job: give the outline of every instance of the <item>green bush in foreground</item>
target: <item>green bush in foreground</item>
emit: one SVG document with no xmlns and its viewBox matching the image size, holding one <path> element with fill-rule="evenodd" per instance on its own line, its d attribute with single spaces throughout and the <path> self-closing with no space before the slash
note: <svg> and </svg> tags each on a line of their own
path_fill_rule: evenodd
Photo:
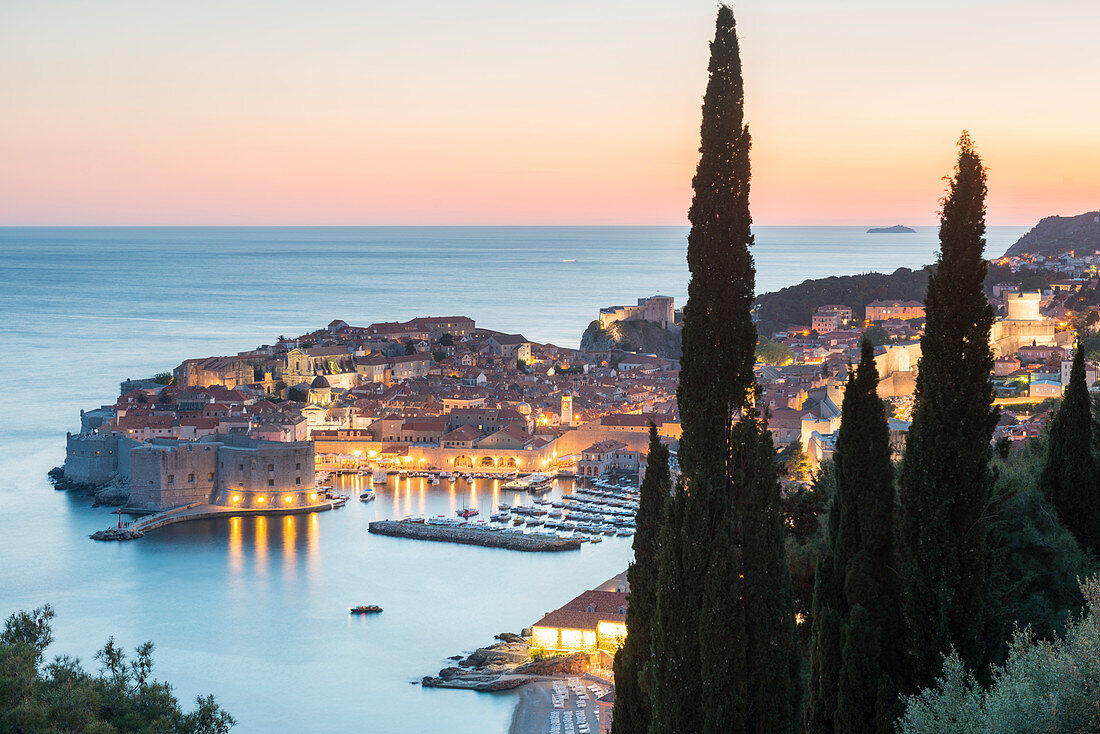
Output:
<svg viewBox="0 0 1100 734">
<path fill-rule="evenodd" d="M 147 642 L 137 648 L 132 660 L 110 638 L 96 656 L 101 666 L 96 676 L 84 670 L 78 659 L 65 655 L 43 664 L 45 650 L 52 642 L 52 607 L 46 605 L 31 612 L 21 611 L 8 617 L 0 634 L 0 732 L 83 732 L 89 734 L 112 734 L 116 732 L 133 732 L 165 734 L 226 734 L 237 722 L 219 707 L 213 696 L 196 697 L 196 710 L 184 714 L 169 684 L 151 678 L 153 643 Z"/>
<path fill-rule="evenodd" d="M 1068 623 L 1062 636 L 1052 641 L 1037 640 L 1028 628 L 1017 630 L 1010 644 L 1008 658 L 1002 666 L 994 666 L 990 687 L 982 688 L 954 651 L 946 658 L 942 674 L 933 686 L 906 700 L 906 709 L 898 727 L 899 734 L 1030 734 L 1062 732 L 1100 732 L 1100 577 L 1093 577 L 1080 585 L 1088 609 L 1081 617 Z"/>
</svg>

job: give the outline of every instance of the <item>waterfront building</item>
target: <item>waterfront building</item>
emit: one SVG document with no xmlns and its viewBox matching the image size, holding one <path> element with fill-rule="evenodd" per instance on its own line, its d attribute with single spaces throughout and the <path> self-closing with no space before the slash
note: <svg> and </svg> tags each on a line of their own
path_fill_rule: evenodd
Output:
<svg viewBox="0 0 1100 734">
<path fill-rule="evenodd" d="M 258 440 L 235 434 L 224 434 L 191 442 L 169 441 L 153 441 L 130 450 L 130 509 L 157 511 L 194 503 L 249 509 L 288 509 L 316 504 L 317 498 L 314 471 L 314 445 L 310 442 L 275 442 Z"/>
<path fill-rule="evenodd" d="M 559 653 L 584 652 L 592 654 L 599 650 L 607 651 L 612 654 L 620 647 L 627 634 L 626 625 L 627 596 L 625 592 L 592 590 L 584 592 L 556 610 L 548 613 L 532 626 L 532 646 Z"/>
<path fill-rule="evenodd" d="M 615 473 L 628 474 L 638 474 L 640 466 L 640 452 L 628 448 L 626 444 L 619 441 L 602 441 L 586 447 L 581 453 L 581 457 L 577 464 L 577 475 L 585 477 L 598 477 Z"/>
</svg>

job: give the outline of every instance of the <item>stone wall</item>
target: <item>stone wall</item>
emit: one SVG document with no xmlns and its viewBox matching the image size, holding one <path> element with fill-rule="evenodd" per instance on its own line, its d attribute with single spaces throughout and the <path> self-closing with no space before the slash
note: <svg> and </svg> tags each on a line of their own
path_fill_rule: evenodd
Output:
<svg viewBox="0 0 1100 734">
<path fill-rule="evenodd" d="M 69 481 L 81 483 L 98 484 L 104 483 L 114 475 L 129 479 L 130 475 L 130 452 L 141 443 L 121 436 L 104 436 L 96 434 L 82 435 L 67 434 L 66 449 L 66 457 L 64 466 L 65 478 Z"/>
</svg>

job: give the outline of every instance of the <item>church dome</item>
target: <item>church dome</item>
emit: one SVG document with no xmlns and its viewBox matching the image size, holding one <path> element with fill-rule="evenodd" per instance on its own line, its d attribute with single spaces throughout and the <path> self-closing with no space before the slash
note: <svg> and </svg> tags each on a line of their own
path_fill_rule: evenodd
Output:
<svg viewBox="0 0 1100 734">
<path fill-rule="evenodd" d="M 330 388 L 330 385 L 326 378 L 322 375 L 318 375 L 312 382 L 310 386 L 310 389 Z"/>
</svg>

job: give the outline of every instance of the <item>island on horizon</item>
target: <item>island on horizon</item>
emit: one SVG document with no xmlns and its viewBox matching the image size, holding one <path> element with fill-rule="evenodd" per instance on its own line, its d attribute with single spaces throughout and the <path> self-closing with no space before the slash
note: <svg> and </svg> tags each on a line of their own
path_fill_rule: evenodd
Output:
<svg viewBox="0 0 1100 734">
<path fill-rule="evenodd" d="M 868 229 L 867 233 L 877 234 L 882 233 L 915 233 L 915 230 L 906 226 L 898 224 L 890 227 L 873 227 Z"/>
</svg>

